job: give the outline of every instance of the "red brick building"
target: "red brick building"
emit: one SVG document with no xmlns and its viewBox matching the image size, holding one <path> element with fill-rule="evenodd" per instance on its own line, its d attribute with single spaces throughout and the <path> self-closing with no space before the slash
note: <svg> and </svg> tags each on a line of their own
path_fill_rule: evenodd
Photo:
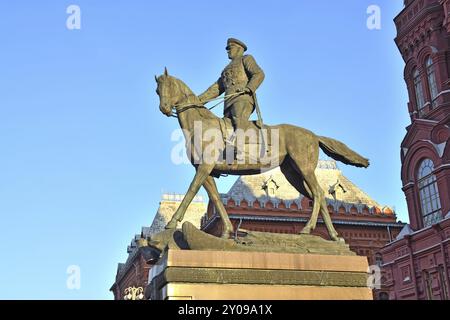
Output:
<svg viewBox="0 0 450 320">
<path fill-rule="evenodd" d="M 380 205 L 345 177 L 337 167 L 335 161 L 326 161 L 320 160 L 316 173 L 320 184 L 325 192 L 333 223 L 340 234 L 357 254 L 367 256 L 370 265 L 381 265 L 380 248 L 397 237 L 405 224 L 396 221 L 396 215 L 390 207 Z M 286 180 L 278 168 L 256 176 L 243 176 L 238 178 L 227 194 L 222 194 L 222 199 L 233 224 L 236 228 L 259 231 L 281 233 L 299 233 L 312 212 L 312 201 L 298 193 Z M 140 235 L 136 235 L 128 248 L 128 258 L 126 262 L 119 264 L 115 282 L 111 289 L 116 299 L 123 299 L 127 287 L 146 287 L 150 270 L 156 254 L 146 246 L 147 236 L 162 230 L 182 200 L 183 195 L 164 195 L 151 227 L 143 227 Z M 203 202 L 202 198 L 197 198 L 188 209 L 185 218 L 207 232 L 220 235 L 222 225 L 212 204 Z M 328 235 L 320 218 L 314 233 L 327 239 Z M 378 298 L 384 291 L 377 291 L 374 296 Z"/>
<path fill-rule="evenodd" d="M 407 133 L 401 145 L 401 158 L 402 164 L 401 177 L 408 207 L 410 225 L 406 226 L 397 239 L 382 250 L 383 262 L 383 279 L 390 292 L 390 299 L 449 299 L 450 211 L 450 116 L 450 46 L 449 42 L 450 30 L 450 0 L 406 0 L 404 8 L 394 20 L 397 28 L 397 36 L 395 41 L 405 62 L 404 76 L 409 96 L 408 109 L 412 123 L 407 128 Z"/>
<path fill-rule="evenodd" d="M 110 290 L 114 295 L 114 300 L 123 300 L 127 293 L 127 288 L 142 288 L 144 291 L 148 283 L 149 272 L 159 256 L 159 252 L 149 247 L 147 240 L 150 235 L 163 231 L 165 226 L 175 212 L 184 196 L 179 194 L 163 194 L 157 211 L 150 227 L 142 227 L 141 233 L 135 235 L 127 249 L 128 258 L 125 262 L 118 265 L 115 281 Z M 202 196 L 196 196 L 186 212 L 184 221 L 188 221 L 194 224 L 195 226 L 200 227 L 200 220 L 206 211 L 207 207 Z"/>
<path fill-rule="evenodd" d="M 154 258 L 158 253 L 152 248 L 147 246 L 146 237 L 149 231 L 148 228 L 142 228 L 142 232 L 140 235 L 136 235 L 127 249 L 128 257 L 126 263 L 119 263 L 114 284 L 109 290 L 114 294 L 114 300 L 123 300 L 127 292 L 127 288 L 141 288 L 142 294 L 147 284 L 148 276 Z"/>
<path fill-rule="evenodd" d="M 380 249 L 389 242 L 396 238 L 405 224 L 397 221 L 396 216 L 392 209 L 386 206 L 381 206 L 342 174 L 334 160 L 328 161 L 320 160 L 316 172 L 317 178 L 325 194 L 330 214 L 336 229 L 349 245 L 351 250 L 360 255 L 368 256 L 369 265 L 381 264 Z M 313 203 L 310 199 L 298 193 L 296 189 L 292 187 L 278 168 L 258 175 L 248 176 L 240 176 L 227 194 L 222 194 L 222 201 L 236 230 L 238 228 L 253 231 L 296 234 L 300 232 L 311 215 Z M 201 222 L 201 228 L 206 232 L 220 236 L 222 229 L 222 222 L 211 201 L 208 206 L 208 210 Z M 313 233 L 327 239 L 329 237 L 323 221 L 319 218 L 317 226 Z"/>
</svg>

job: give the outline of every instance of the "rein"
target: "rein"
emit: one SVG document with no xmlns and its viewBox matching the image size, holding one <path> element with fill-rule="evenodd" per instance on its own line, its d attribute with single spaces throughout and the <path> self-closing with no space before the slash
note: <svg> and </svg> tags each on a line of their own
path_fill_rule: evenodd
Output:
<svg viewBox="0 0 450 320">
<path fill-rule="evenodd" d="M 215 98 L 206 100 L 204 103 L 205 104 L 212 101 L 221 100 L 213 106 L 207 109 L 211 110 L 222 103 L 231 98 L 240 95 L 244 93 L 242 92 L 238 92 L 232 94 L 226 95 L 223 97 Z M 199 105 L 194 103 L 186 103 L 182 104 L 177 104 L 173 106 L 172 105 L 172 110 L 176 111 L 177 114 L 187 110 L 191 107 L 197 107 L 201 105 Z M 171 115 L 171 117 L 179 118 L 178 117 L 177 115 Z M 200 106 L 202 107 L 207 108 L 202 105 Z"/>
</svg>

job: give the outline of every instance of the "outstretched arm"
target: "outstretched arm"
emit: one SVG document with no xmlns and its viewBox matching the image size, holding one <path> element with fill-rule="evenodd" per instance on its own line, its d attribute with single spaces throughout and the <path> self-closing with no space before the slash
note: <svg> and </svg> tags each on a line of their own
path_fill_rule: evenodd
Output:
<svg viewBox="0 0 450 320">
<path fill-rule="evenodd" d="M 200 95 L 198 97 L 202 103 L 204 103 L 208 100 L 216 98 L 221 95 L 224 91 L 221 84 L 221 79 L 219 78 L 216 82 L 211 85 L 207 90 Z"/>
</svg>

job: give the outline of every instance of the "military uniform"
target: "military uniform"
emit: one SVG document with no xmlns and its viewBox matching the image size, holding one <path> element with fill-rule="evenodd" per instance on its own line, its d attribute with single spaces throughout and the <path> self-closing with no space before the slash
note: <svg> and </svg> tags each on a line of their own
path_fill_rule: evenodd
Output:
<svg viewBox="0 0 450 320">
<path fill-rule="evenodd" d="M 250 55 L 243 55 L 232 60 L 224 69 L 221 74 L 220 78 L 203 93 L 199 97 L 201 101 L 206 101 L 217 97 L 224 93 L 228 95 L 243 91 L 248 88 L 253 94 L 263 81 L 265 76 L 263 71 L 257 64 L 254 58 Z M 226 99 L 224 105 L 224 116 L 231 119 L 235 130 L 239 128 L 245 129 L 249 118 L 255 108 L 255 103 L 252 94 L 243 94 Z M 228 44 L 235 42 L 242 46 L 246 50 L 246 45 L 236 39 L 229 39 Z"/>
</svg>

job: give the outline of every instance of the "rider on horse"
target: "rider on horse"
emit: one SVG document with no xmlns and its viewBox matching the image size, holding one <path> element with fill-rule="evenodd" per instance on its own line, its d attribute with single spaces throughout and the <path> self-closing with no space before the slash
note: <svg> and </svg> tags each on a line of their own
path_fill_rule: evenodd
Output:
<svg viewBox="0 0 450 320">
<path fill-rule="evenodd" d="M 226 96 L 231 95 L 235 95 L 224 100 L 224 117 L 230 118 L 233 126 L 234 134 L 229 138 L 225 142 L 233 147 L 237 129 L 241 129 L 245 131 L 249 119 L 255 108 L 254 94 L 264 79 L 265 76 L 263 71 L 257 64 L 254 58 L 250 55 L 243 55 L 248 47 L 241 41 L 234 38 L 228 38 L 226 48 L 228 57 L 231 61 L 222 72 L 220 78 L 203 93 L 199 97 L 200 101 L 204 103 L 219 96 L 225 92 Z M 235 94 L 243 93 L 239 95 Z"/>
</svg>

